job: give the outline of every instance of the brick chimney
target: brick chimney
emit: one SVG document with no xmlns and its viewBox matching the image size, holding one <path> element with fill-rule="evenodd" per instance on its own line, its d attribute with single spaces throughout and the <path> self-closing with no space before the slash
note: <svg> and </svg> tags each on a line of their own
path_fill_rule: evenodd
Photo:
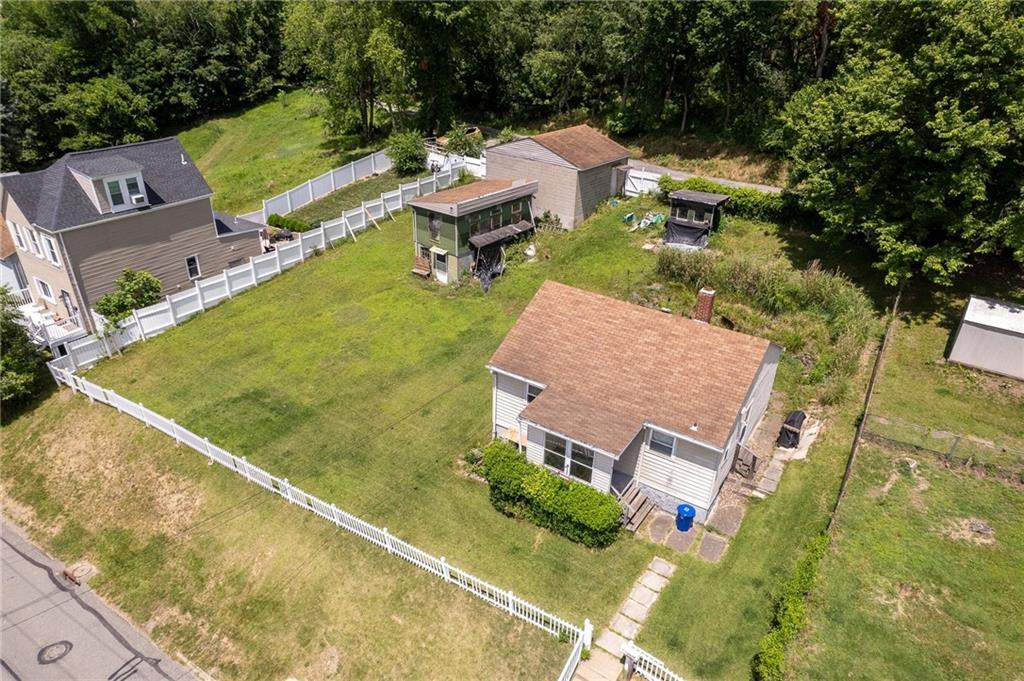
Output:
<svg viewBox="0 0 1024 681">
<path fill-rule="evenodd" d="M 715 290 L 708 288 L 702 288 L 698 294 L 695 312 L 693 318 L 698 321 L 706 323 L 710 323 L 713 311 L 715 296 Z"/>
</svg>

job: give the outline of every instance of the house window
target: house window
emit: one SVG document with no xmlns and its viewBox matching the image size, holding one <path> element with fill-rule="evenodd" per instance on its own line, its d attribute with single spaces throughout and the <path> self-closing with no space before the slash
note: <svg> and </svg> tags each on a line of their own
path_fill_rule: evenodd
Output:
<svg viewBox="0 0 1024 681">
<path fill-rule="evenodd" d="M 59 267 L 61 264 L 55 240 L 47 236 L 43 236 L 43 242 L 45 249 L 45 256 L 52 264 Z"/>
<path fill-rule="evenodd" d="M 27 250 L 28 247 L 23 233 L 20 226 L 13 222 L 10 222 L 11 231 L 17 246 L 22 250 Z"/>
<path fill-rule="evenodd" d="M 651 434 L 649 447 L 654 451 L 670 456 L 672 455 L 674 446 L 674 438 L 671 436 L 656 430 L 652 430 Z"/>
<path fill-rule="evenodd" d="M 39 242 L 38 237 L 35 231 L 29 230 L 28 232 L 29 236 L 30 244 L 32 252 L 37 256 L 42 257 L 42 253 Z"/>
<path fill-rule="evenodd" d="M 428 214 L 428 228 L 430 233 L 430 237 L 433 242 L 438 242 L 439 240 L 441 224 L 441 220 L 432 212 Z"/>
<path fill-rule="evenodd" d="M 129 196 L 136 195 L 140 195 L 141 193 L 137 177 L 128 177 L 125 181 Z"/>
<path fill-rule="evenodd" d="M 571 459 L 569 472 L 571 476 L 587 483 L 591 482 L 592 478 L 594 459 L 594 452 L 588 448 L 582 446 L 578 444 L 573 443 L 571 447 Z"/>
<path fill-rule="evenodd" d="M 108 190 L 111 205 L 116 208 L 125 205 L 125 201 L 120 182 L 116 180 L 107 181 L 106 185 Z"/>
<path fill-rule="evenodd" d="M 564 439 L 546 432 L 545 437 L 545 442 L 544 463 L 560 472 L 564 471 L 565 467 L 567 443 Z"/>
<path fill-rule="evenodd" d="M 691 208 L 687 210 L 687 220 L 691 222 L 695 222 L 695 210 Z"/>
<path fill-rule="evenodd" d="M 51 288 L 48 283 L 38 278 L 35 278 L 36 287 L 37 291 L 42 298 L 52 303 L 57 303 Z"/>
<path fill-rule="evenodd" d="M 502 226 L 502 210 L 500 206 L 492 207 L 489 217 L 489 226 L 488 231 L 496 229 Z"/>
<path fill-rule="evenodd" d="M 189 280 L 192 280 L 200 278 L 201 274 L 199 263 L 198 255 L 194 255 L 186 258 L 186 266 Z"/>
<path fill-rule="evenodd" d="M 542 388 L 536 385 L 528 384 L 527 391 L 527 402 L 529 403 L 535 400 L 539 396 L 542 391 Z"/>
<path fill-rule="evenodd" d="M 431 253 L 429 247 L 420 244 L 419 249 L 419 255 L 423 258 L 429 260 Z"/>
<path fill-rule="evenodd" d="M 522 202 L 518 202 L 513 204 L 511 210 L 511 223 L 513 224 L 517 223 L 522 220 L 522 216 L 523 206 Z"/>
<path fill-rule="evenodd" d="M 471 215 L 468 219 L 469 228 L 470 232 L 470 236 L 475 236 L 480 233 L 481 223 L 481 217 L 479 213 Z"/>
<path fill-rule="evenodd" d="M 435 269 L 438 273 L 443 274 L 447 274 L 447 254 L 435 253 Z"/>
</svg>

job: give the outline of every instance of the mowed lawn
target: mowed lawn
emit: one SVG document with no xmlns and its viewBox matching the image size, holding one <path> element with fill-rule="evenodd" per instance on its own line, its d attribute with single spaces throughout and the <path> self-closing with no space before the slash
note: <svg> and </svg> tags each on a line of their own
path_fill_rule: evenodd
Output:
<svg viewBox="0 0 1024 681">
<path fill-rule="evenodd" d="M 458 678 L 517 679 L 554 678 L 568 656 L 569 646 L 292 505 L 174 443 L 163 434 L 109 408 L 100 408 L 65 390 L 48 398 L 31 413 L 4 427 L 1 460 L 3 471 L 0 499 L 5 515 L 30 531 L 32 537 L 69 564 L 83 558 L 99 569 L 88 585 L 128 615 L 174 658 L 181 654 L 218 679 L 425 679 Z"/>
<path fill-rule="evenodd" d="M 590 550 L 528 523 L 504 517 L 490 506 L 486 486 L 459 473 L 461 457 L 472 447 L 489 440 L 492 380 L 484 365 L 545 276 L 605 290 L 627 280 L 617 274 L 651 267 L 651 255 L 632 245 L 639 237 L 626 233 L 616 215 L 576 234 L 551 236 L 559 245 L 553 258 L 517 268 L 485 296 L 475 284 L 446 289 L 411 276 L 409 213 L 359 234 L 359 243 L 348 243 L 194 319 L 87 372 L 90 379 L 141 402 L 237 454 L 437 555 L 573 621 L 606 622 L 655 552 L 653 545 L 625 536 L 608 550 Z"/>
<path fill-rule="evenodd" d="M 234 213 L 244 213 L 260 209 L 262 200 L 276 195 L 329 170 L 370 153 L 372 149 L 362 146 L 355 135 L 332 139 L 325 133 L 322 112 L 326 104 L 322 96 L 306 90 L 295 90 L 281 94 L 245 111 L 211 119 L 176 134 L 214 191 L 213 203 L 216 209 Z"/>
</svg>

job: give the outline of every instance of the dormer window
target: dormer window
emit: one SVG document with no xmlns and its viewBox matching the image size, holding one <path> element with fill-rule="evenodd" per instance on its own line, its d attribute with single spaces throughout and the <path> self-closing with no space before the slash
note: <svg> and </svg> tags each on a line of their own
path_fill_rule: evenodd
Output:
<svg viewBox="0 0 1024 681">
<path fill-rule="evenodd" d="M 131 175 L 116 178 L 109 178 L 104 181 L 110 205 L 113 212 L 149 204 L 139 175 Z"/>
</svg>

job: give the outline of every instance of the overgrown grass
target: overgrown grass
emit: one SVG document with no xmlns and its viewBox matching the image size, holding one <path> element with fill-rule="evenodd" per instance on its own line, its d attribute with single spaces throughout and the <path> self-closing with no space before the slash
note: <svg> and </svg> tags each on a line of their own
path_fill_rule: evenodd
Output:
<svg viewBox="0 0 1024 681">
<path fill-rule="evenodd" d="M 378 175 L 363 179 L 335 191 L 289 214 L 288 216 L 314 225 L 322 221 L 338 218 L 346 210 L 359 207 L 362 201 L 369 201 L 379 198 L 382 193 L 393 191 L 402 184 L 412 181 L 417 178 L 400 178 L 392 171 L 387 171 Z"/>
<path fill-rule="evenodd" d="M 217 678 L 435 678 L 438 668 L 455 678 L 554 678 L 568 653 L 568 646 L 349 534 L 253 486 L 131 418 L 64 391 L 49 398 L 28 418 L 19 419 L 4 429 L 2 496 L 4 513 L 29 530 L 31 535 L 66 562 L 86 558 L 99 569 L 89 586 L 113 602 L 172 655 L 179 651 Z"/>
<path fill-rule="evenodd" d="M 324 132 L 322 112 L 325 105 L 323 97 L 304 89 L 280 94 L 264 103 L 239 113 L 208 120 L 197 126 L 176 133 L 214 191 L 214 208 L 234 213 L 242 213 L 259 209 L 261 201 L 331 169 L 370 153 L 371 149 L 362 147 L 356 136 L 332 140 Z"/>
<path fill-rule="evenodd" d="M 628 145 L 636 156 L 642 157 L 662 166 L 719 178 L 781 186 L 785 186 L 788 176 L 788 169 L 786 161 L 767 154 L 756 152 L 737 144 L 720 140 L 709 134 L 692 132 L 681 135 L 674 131 L 656 131 L 630 141 Z"/>
</svg>

